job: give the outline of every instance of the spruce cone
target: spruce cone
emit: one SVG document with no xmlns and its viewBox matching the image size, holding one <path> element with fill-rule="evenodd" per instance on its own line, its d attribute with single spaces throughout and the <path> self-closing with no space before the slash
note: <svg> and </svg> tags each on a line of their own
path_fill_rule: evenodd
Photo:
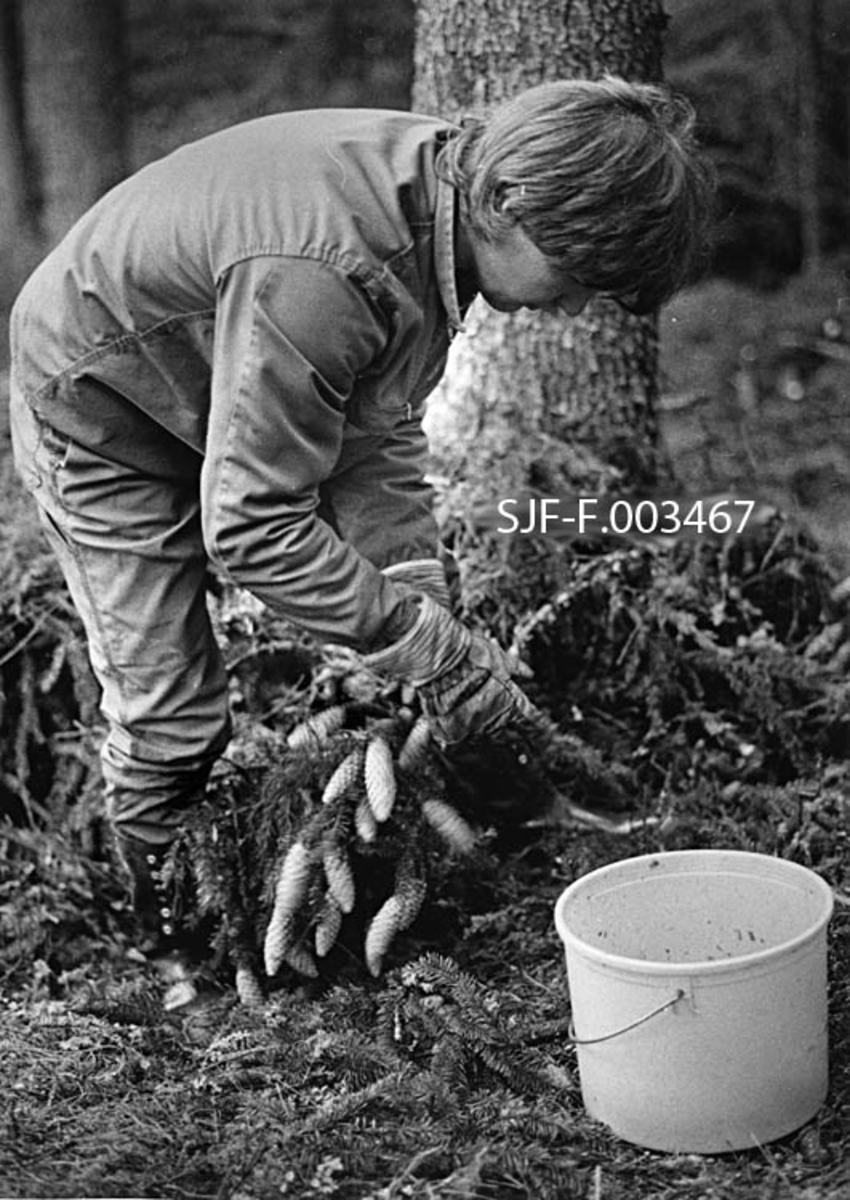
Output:
<svg viewBox="0 0 850 1200">
<path fill-rule="evenodd" d="M 358 803 L 354 815 L 354 822 L 356 833 L 364 843 L 370 844 L 375 841 L 377 834 L 377 823 L 367 797 L 363 797 Z"/>
<path fill-rule="evenodd" d="M 366 750 L 364 771 L 367 797 L 376 821 L 381 823 L 387 820 L 391 813 L 395 802 L 396 792 L 396 784 L 391 751 L 388 742 L 381 736 L 376 736 L 369 743 Z"/>
<path fill-rule="evenodd" d="M 293 922 L 291 917 L 277 916 L 274 913 L 267 929 L 264 941 L 264 962 L 267 975 L 271 978 L 278 970 L 293 936 Z"/>
<path fill-rule="evenodd" d="M 395 897 L 399 905 L 400 928 L 407 929 L 415 920 L 422 906 L 427 890 L 427 884 L 425 879 L 414 874 L 410 871 L 402 869 L 403 863 L 400 867 L 396 877 Z"/>
<path fill-rule="evenodd" d="M 323 843 L 323 863 L 329 891 L 343 913 L 349 913 L 353 910 L 355 901 L 355 886 L 353 872 L 345 848 L 330 837 L 326 837 Z"/>
<path fill-rule="evenodd" d="M 361 775 L 363 768 L 363 755 L 359 747 L 351 751 L 337 766 L 327 781 L 321 797 L 323 805 L 329 805 L 354 787 Z"/>
<path fill-rule="evenodd" d="M 384 958 L 395 935 L 402 928 L 401 917 L 401 907 L 398 897 L 394 895 L 388 898 L 374 916 L 367 931 L 365 941 L 365 956 L 367 967 L 374 978 L 380 975 Z"/>
<path fill-rule="evenodd" d="M 275 974 L 291 942 L 293 919 L 306 897 L 312 865 L 310 855 L 303 843 L 296 840 L 286 853 L 279 872 L 272 915 L 266 933 L 264 944 L 264 955 L 267 974 L 271 976 Z"/>
<path fill-rule="evenodd" d="M 309 978 L 318 978 L 318 969 L 308 949 L 301 942 L 289 946 L 284 955 L 286 963 L 296 972 Z"/>
<path fill-rule="evenodd" d="M 246 965 L 239 965 L 235 973 L 235 985 L 237 994 L 241 1004 L 247 1007 L 258 1007 L 265 1003 L 265 997 L 260 982 L 252 969 Z"/>
<path fill-rule="evenodd" d="M 318 918 L 315 930 L 315 943 L 316 953 L 319 958 L 324 958 L 329 952 L 335 943 L 341 927 L 343 918 L 343 912 L 332 895 L 328 894 Z"/>
<path fill-rule="evenodd" d="M 451 848 L 461 854 L 468 853 L 473 849 L 477 839 L 473 829 L 454 807 L 438 799 L 430 799 L 423 802 L 422 807 L 423 815 L 428 822 L 443 838 Z"/>
<path fill-rule="evenodd" d="M 415 722 L 400 750 L 397 762 L 400 769 L 405 771 L 410 770 L 418 765 L 424 760 L 431 738 L 430 725 L 428 720 L 424 715 L 420 715 Z"/>
<path fill-rule="evenodd" d="M 318 748 L 326 744 L 332 735 L 342 728 L 346 718 L 346 706 L 339 703 L 309 718 L 292 730 L 287 738 L 287 745 L 292 749 Z"/>
</svg>

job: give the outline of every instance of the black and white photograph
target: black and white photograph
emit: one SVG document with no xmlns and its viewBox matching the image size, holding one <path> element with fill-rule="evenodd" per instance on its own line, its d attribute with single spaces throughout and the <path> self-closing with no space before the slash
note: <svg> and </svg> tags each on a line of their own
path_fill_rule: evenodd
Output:
<svg viewBox="0 0 850 1200">
<path fill-rule="evenodd" d="M 833 0 L 0 0 L 0 1197 L 16 1200 L 838 1200 L 850 1197 L 850 4 Z"/>
</svg>

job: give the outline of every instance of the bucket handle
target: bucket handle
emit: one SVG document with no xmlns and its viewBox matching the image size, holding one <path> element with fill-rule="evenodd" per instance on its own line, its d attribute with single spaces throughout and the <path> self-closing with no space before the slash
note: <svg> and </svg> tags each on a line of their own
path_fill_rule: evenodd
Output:
<svg viewBox="0 0 850 1200">
<path fill-rule="evenodd" d="M 686 992 L 682 989 L 678 989 L 674 997 L 666 1001 L 649 1012 L 625 1026 L 607 1034 L 592 1038 L 583 1039 L 576 1037 L 572 1017 L 570 1021 L 568 1033 L 570 1041 L 576 1046 L 590 1045 L 605 1042 L 622 1035 L 640 1026 L 667 1009 L 672 1007 L 686 996 Z"/>
</svg>

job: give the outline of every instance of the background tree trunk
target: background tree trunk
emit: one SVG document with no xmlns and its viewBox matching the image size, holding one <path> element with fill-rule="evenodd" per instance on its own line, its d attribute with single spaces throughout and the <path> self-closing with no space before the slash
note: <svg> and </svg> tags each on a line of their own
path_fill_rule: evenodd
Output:
<svg viewBox="0 0 850 1200">
<path fill-rule="evenodd" d="M 24 85 L 24 114 L 31 169 L 38 184 L 42 234 L 49 243 L 55 242 L 104 191 L 127 173 L 124 29 L 124 0 L 25 0 L 19 7 Z"/>
<path fill-rule="evenodd" d="M 657 394 L 657 327 L 654 318 L 633 318 L 608 301 L 593 302 L 582 316 L 571 321 L 528 312 L 497 314 L 478 299 L 466 319 L 469 335 L 455 340 L 446 377 L 430 401 L 428 423 L 437 469 L 453 480 L 466 479 L 494 499 L 531 487 L 546 491 L 648 486 L 657 480 L 655 401 Z M 471 111 L 479 113 L 530 86 L 558 78 L 595 77 L 607 72 L 651 82 L 660 79 L 662 31 L 666 22 L 660 0 L 481 0 L 476 4 L 454 4 L 447 0 L 418 0 L 412 108 L 454 120 Z"/>
<path fill-rule="evenodd" d="M 802 270 L 812 272 L 820 269 L 822 236 L 820 212 L 819 173 L 819 84 L 820 78 L 821 0 L 805 0 L 795 32 L 798 36 L 798 87 L 799 127 L 798 140 L 802 259 Z"/>
<path fill-rule="evenodd" d="M 15 10 L 11 4 L 0 5 L 0 255 L 4 264 L 4 280 L 0 288 L 0 306 L 7 292 L 14 289 L 15 283 L 26 268 L 29 257 L 33 254 L 37 233 L 28 186 L 22 116 L 22 76 Z"/>
</svg>

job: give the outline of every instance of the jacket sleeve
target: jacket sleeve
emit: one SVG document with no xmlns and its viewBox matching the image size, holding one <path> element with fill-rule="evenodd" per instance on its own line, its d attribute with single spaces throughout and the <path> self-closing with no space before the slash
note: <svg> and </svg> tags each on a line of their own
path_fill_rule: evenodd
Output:
<svg viewBox="0 0 850 1200">
<path fill-rule="evenodd" d="M 414 416 L 383 434 L 365 434 L 346 426 L 344 443 L 337 467 L 321 489 L 322 512 L 344 540 L 355 546 L 360 553 L 380 568 L 406 561 L 437 558 L 438 554 L 438 533 L 434 513 L 433 492 L 426 479 L 428 445 L 420 419 Z"/>
<path fill-rule="evenodd" d="M 250 259 L 231 268 L 221 285 L 216 322 L 210 417 L 201 486 L 205 542 L 212 560 L 237 584 L 249 590 L 277 612 L 320 638 L 367 649 L 400 620 L 405 596 L 374 565 L 342 537 L 318 514 L 319 490 L 337 467 L 343 445 L 344 409 L 358 373 L 380 356 L 387 342 L 383 316 L 366 291 L 343 268 L 327 262 L 275 256 Z M 371 520 L 380 524 L 382 512 L 374 511 Z"/>
</svg>

